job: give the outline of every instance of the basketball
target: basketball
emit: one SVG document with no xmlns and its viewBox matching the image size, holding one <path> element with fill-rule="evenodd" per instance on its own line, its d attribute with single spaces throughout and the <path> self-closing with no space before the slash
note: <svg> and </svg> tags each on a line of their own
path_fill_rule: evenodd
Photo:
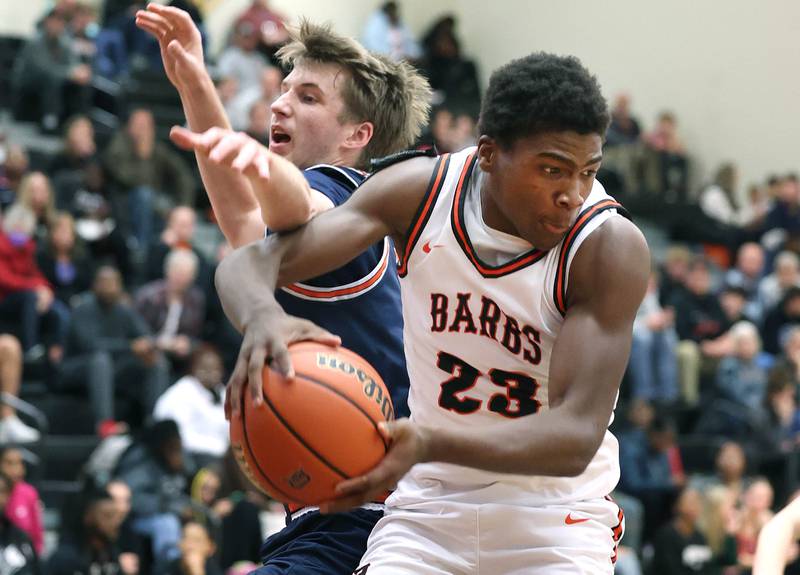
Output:
<svg viewBox="0 0 800 575">
<path fill-rule="evenodd" d="M 386 453 L 388 446 L 378 431 L 378 423 L 394 419 L 394 410 L 390 396 L 382 380 L 373 367 L 357 354 L 342 347 L 335 348 L 312 342 L 301 342 L 290 346 L 289 350 L 296 374 L 291 382 L 265 365 L 262 382 L 265 400 L 261 406 L 254 406 L 249 392 L 243 393 L 240 415 L 231 418 L 230 429 L 231 445 L 239 465 L 254 484 L 273 498 L 288 505 L 315 505 L 334 498 L 334 487 L 343 480 L 361 475 L 373 468 Z"/>
</svg>

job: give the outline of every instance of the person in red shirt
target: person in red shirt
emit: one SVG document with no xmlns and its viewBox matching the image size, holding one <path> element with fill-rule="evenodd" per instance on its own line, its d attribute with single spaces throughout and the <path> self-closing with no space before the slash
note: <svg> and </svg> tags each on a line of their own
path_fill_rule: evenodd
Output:
<svg viewBox="0 0 800 575">
<path fill-rule="evenodd" d="M 55 301 L 53 292 L 48 282 L 36 264 L 36 243 L 32 236 L 35 228 L 35 215 L 22 205 L 16 204 L 9 208 L 3 219 L 3 225 L 0 231 L 0 323 L 7 324 L 15 329 L 28 358 L 42 354 L 44 350 L 40 336 L 41 327 L 47 341 L 49 359 L 53 362 L 59 362 L 63 353 L 63 333 L 69 318 L 69 311 L 65 305 Z"/>
</svg>

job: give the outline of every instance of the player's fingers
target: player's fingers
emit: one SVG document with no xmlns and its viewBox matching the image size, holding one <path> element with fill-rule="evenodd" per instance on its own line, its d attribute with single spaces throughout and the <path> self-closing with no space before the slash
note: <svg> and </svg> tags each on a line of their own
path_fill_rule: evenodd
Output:
<svg viewBox="0 0 800 575">
<path fill-rule="evenodd" d="M 271 367 L 288 379 L 292 379 L 295 377 L 295 373 L 288 347 L 282 343 L 273 343 L 270 348 L 270 355 L 272 358 L 272 362 Z"/>
<path fill-rule="evenodd" d="M 231 132 L 217 127 L 212 127 L 199 135 L 198 141 L 199 149 L 206 154 L 210 153 L 211 149 L 223 138 Z"/>
<path fill-rule="evenodd" d="M 242 386 L 246 380 L 247 374 L 247 369 L 249 353 L 247 349 L 243 346 L 237 358 L 236 364 L 228 384 L 228 395 L 230 398 L 232 415 L 236 416 L 239 415 L 241 404 L 241 390 Z"/>
<path fill-rule="evenodd" d="M 378 432 L 383 439 L 386 445 L 390 445 L 393 441 L 395 427 L 393 422 L 382 422 L 378 424 Z"/>
<path fill-rule="evenodd" d="M 185 26 L 189 25 L 194 26 L 193 22 L 189 14 L 185 11 L 172 6 L 169 6 L 152 3 L 148 5 L 148 10 L 162 16 L 175 26 Z"/>
<path fill-rule="evenodd" d="M 270 174 L 268 154 L 266 153 L 259 153 L 256 158 L 255 163 L 259 177 L 264 180 L 268 180 Z"/>
<path fill-rule="evenodd" d="M 244 144 L 238 154 L 233 161 L 231 166 L 234 169 L 241 172 L 253 164 L 254 159 L 259 152 L 259 145 L 255 140 L 250 140 Z"/>
<path fill-rule="evenodd" d="M 353 496 L 360 493 L 365 493 L 371 490 L 372 484 L 369 475 L 358 476 L 341 482 L 336 486 L 335 490 L 337 497 L 337 501 L 344 498 Z"/>
<path fill-rule="evenodd" d="M 236 152 L 238 152 L 243 145 L 243 139 L 241 135 L 236 133 L 227 133 L 211 150 L 209 154 L 209 159 L 215 163 L 224 164 L 229 164 Z"/>
<path fill-rule="evenodd" d="M 169 32 L 173 30 L 173 26 L 161 15 L 147 11 L 138 11 L 136 17 L 136 21 L 146 22 L 151 24 L 166 32 Z"/>
<path fill-rule="evenodd" d="M 159 26 L 145 19 L 137 18 L 135 22 L 136 22 L 137 27 L 149 33 L 153 36 L 159 41 L 163 39 L 168 32 L 166 29 Z"/>
<path fill-rule="evenodd" d="M 173 126 L 170 131 L 170 140 L 178 147 L 185 150 L 191 150 L 202 144 L 201 134 L 197 134 L 186 128 L 179 126 Z"/>
<path fill-rule="evenodd" d="M 250 356 L 248 368 L 248 378 L 247 385 L 254 406 L 258 406 L 262 404 L 263 400 L 263 386 L 262 382 L 264 365 L 266 360 L 266 352 L 263 346 L 254 346 Z"/>
</svg>

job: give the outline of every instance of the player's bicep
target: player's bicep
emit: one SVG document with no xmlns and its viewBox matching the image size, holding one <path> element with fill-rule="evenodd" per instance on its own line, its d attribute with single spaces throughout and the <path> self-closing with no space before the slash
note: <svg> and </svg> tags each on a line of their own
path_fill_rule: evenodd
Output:
<svg viewBox="0 0 800 575">
<path fill-rule="evenodd" d="M 421 158 L 400 163 L 376 174 L 359 187 L 345 203 L 322 213 L 295 231 L 281 236 L 283 255 L 279 278 L 280 285 L 315 277 L 337 268 L 346 263 L 387 235 L 397 235 L 397 230 L 404 230 L 410 221 L 425 190 L 433 165 L 432 160 Z"/>
<path fill-rule="evenodd" d="M 619 219 L 609 221 L 580 247 L 571 267 L 567 314 L 553 351 L 550 374 L 551 404 L 563 404 L 575 417 L 583 419 L 596 430 L 598 442 L 607 425 L 630 352 L 633 322 L 638 308 L 645 293 L 649 272 L 649 253 L 643 237 L 629 221 Z"/>
</svg>

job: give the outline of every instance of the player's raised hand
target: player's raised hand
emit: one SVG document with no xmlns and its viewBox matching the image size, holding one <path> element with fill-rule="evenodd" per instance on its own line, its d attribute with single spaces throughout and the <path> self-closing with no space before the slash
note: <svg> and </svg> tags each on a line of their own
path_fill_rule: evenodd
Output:
<svg viewBox="0 0 800 575">
<path fill-rule="evenodd" d="M 252 179 L 269 180 L 269 149 L 245 133 L 219 128 L 212 128 L 202 133 L 193 132 L 182 127 L 174 126 L 169 134 L 171 139 L 179 148 L 196 151 L 208 157 L 211 162 L 220 166 L 229 168 Z"/>
<path fill-rule="evenodd" d="M 335 500 L 320 505 L 321 513 L 339 513 L 374 500 L 396 487 L 398 481 L 417 463 L 425 461 L 428 450 L 428 433 L 419 426 L 404 418 L 395 421 L 380 423 L 379 429 L 384 437 L 390 444 L 389 451 L 377 466 L 365 475 L 344 481 L 337 485 L 336 490 L 339 495 Z"/>
<path fill-rule="evenodd" d="M 289 344 L 301 341 L 315 341 L 326 345 L 337 346 L 341 344 L 340 338 L 321 328 L 312 322 L 286 314 L 278 305 L 270 309 L 258 311 L 243 328 L 243 340 L 234 370 L 228 383 L 225 401 L 225 412 L 228 419 L 233 415 L 238 415 L 240 410 L 242 394 L 249 390 L 254 406 L 260 405 L 263 401 L 262 371 L 265 363 L 269 363 L 272 369 L 289 379 L 295 376 L 288 349 Z"/>
<path fill-rule="evenodd" d="M 180 91 L 194 87 L 208 74 L 205 68 L 201 33 L 187 12 L 174 7 L 150 3 L 145 10 L 137 11 L 135 20 L 138 27 L 148 32 L 158 40 L 165 71 L 172 84 Z"/>
</svg>

